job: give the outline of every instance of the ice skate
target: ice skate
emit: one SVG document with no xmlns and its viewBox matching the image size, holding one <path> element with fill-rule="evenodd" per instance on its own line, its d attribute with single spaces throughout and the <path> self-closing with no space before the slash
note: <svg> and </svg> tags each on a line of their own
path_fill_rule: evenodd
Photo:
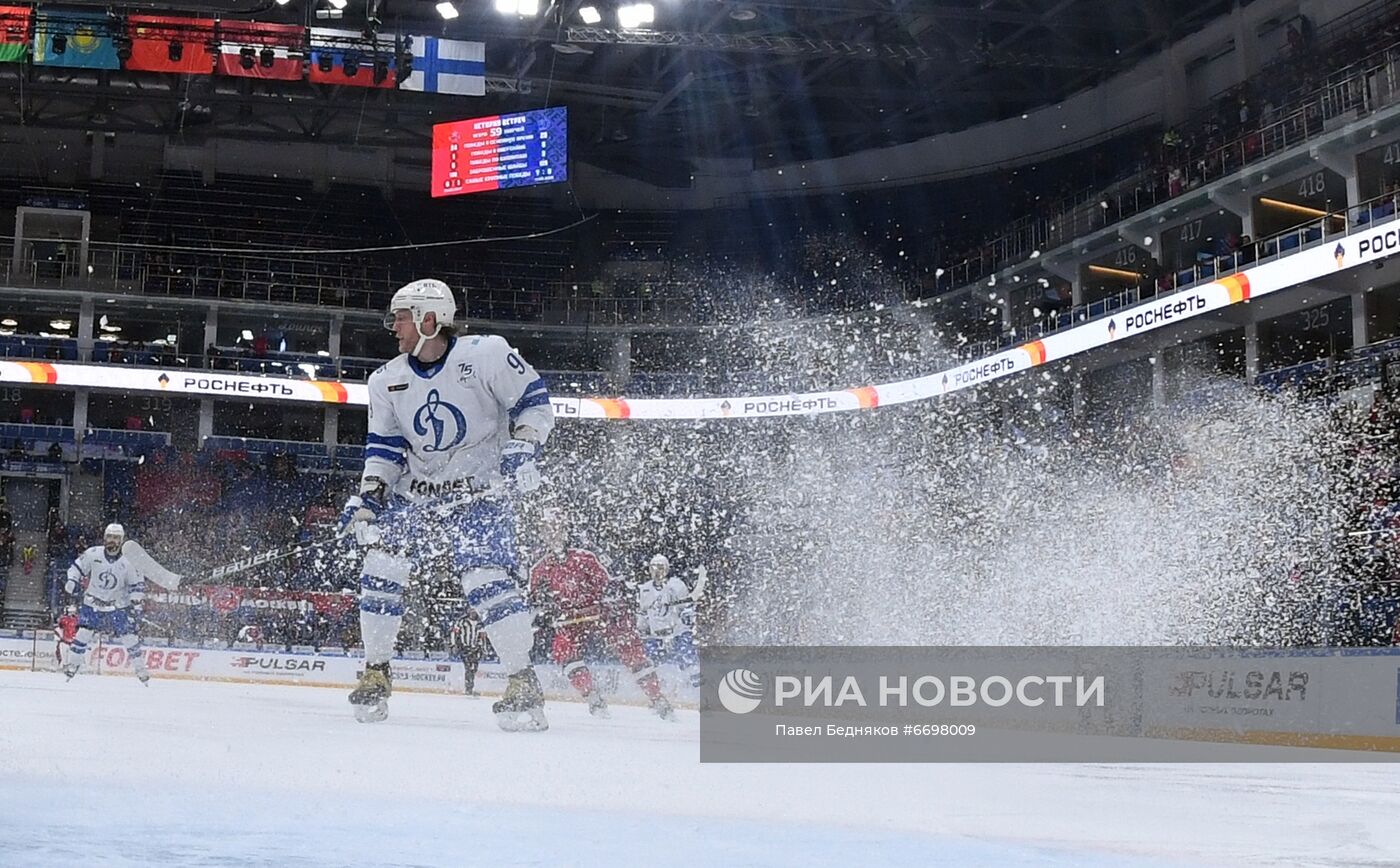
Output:
<svg viewBox="0 0 1400 868">
<path fill-rule="evenodd" d="M 500 729 L 509 732 L 540 732 L 548 729 L 548 722 L 543 710 L 544 702 L 543 693 L 533 668 L 529 667 L 509 676 L 507 688 L 502 699 L 492 705 Z"/>
<path fill-rule="evenodd" d="M 672 705 L 663 697 L 658 697 L 651 702 L 651 710 L 659 717 L 663 720 L 670 721 L 675 721 L 676 717 Z"/>
<path fill-rule="evenodd" d="M 148 672 L 139 672 L 136 677 L 143 686 L 148 686 L 150 680 L 150 676 Z"/>
<path fill-rule="evenodd" d="M 388 662 L 376 664 L 368 664 L 360 676 L 359 684 L 349 696 L 349 700 L 353 707 L 356 720 L 362 723 L 381 722 L 387 718 L 387 699 L 392 693 L 392 678 Z"/>
<path fill-rule="evenodd" d="M 611 714 L 610 709 L 604 697 L 596 689 L 587 696 L 589 714 L 594 717 L 602 719 L 611 719 Z"/>
<path fill-rule="evenodd" d="M 79 672 L 79 666 L 76 664 L 69 664 L 64 666 L 61 670 L 66 677 L 67 680 L 71 681 Z"/>
</svg>

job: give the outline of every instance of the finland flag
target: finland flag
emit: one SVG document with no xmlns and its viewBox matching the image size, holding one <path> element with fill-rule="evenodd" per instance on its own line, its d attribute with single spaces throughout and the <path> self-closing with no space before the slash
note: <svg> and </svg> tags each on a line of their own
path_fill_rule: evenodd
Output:
<svg viewBox="0 0 1400 868">
<path fill-rule="evenodd" d="M 485 70 L 484 43 L 452 40 L 426 36 L 411 36 L 409 46 L 412 56 L 412 73 L 399 84 L 401 90 L 481 96 L 485 95 Z"/>
</svg>

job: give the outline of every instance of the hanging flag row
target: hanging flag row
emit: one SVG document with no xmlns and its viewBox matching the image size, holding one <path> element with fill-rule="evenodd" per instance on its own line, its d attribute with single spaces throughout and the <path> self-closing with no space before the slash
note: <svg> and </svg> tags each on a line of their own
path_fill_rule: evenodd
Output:
<svg viewBox="0 0 1400 868">
<path fill-rule="evenodd" d="M 102 12 L 0 5 L 0 62 L 32 62 L 38 65 L 63 67 L 245 77 L 476 96 L 485 94 L 485 43 L 418 36 L 379 34 L 370 39 L 355 31 L 253 22 L 152 15 L 128 15 L 118 20 Z"/>
</svg>

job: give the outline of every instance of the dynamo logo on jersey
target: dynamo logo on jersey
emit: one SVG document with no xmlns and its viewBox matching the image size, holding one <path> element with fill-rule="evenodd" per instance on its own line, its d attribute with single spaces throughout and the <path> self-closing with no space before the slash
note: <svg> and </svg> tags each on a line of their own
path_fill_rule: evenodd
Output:
<svg viewBox="0 0 1400 868">
<path fill-rule="evenodd" d="M 118 582 L 117 578 L 112 572 L 104 570 L 96 575 L 93 582 L 99 590 L 109 591 L 114 590 L 117 586 Z"/>
<path fill-rule="evenodd" d="M 432 437 L 432 442 L 423 446 L 423 451 L 427 453 L 445 451 L 453 448 L 462 442 L 466 434 L 466 420 L 461 410 L 452 404 L 441 400 L 438 390 L 434 389 L 427 394 L 424 404 L 418 408 L 413 417 L 414 432 L 421 437 Z M 448 431 L 449 425 L 453 430 Z"/>
</svg>

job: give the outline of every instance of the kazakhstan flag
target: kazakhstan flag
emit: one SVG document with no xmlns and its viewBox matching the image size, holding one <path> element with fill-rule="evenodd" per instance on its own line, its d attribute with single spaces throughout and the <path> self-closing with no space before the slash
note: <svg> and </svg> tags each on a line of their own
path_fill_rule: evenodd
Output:
<svg viewBox="0 0 1400 868">
<path fill-rule="evenodd" d="M 36 14 L 33 50 L 33 63 L 42 65 L 80 68 L 117 69 L 121 66 L 112 35 L 115 25 L 111 23 L 105 13 L 99 12 L 46 9 Z"/>
</svg>

